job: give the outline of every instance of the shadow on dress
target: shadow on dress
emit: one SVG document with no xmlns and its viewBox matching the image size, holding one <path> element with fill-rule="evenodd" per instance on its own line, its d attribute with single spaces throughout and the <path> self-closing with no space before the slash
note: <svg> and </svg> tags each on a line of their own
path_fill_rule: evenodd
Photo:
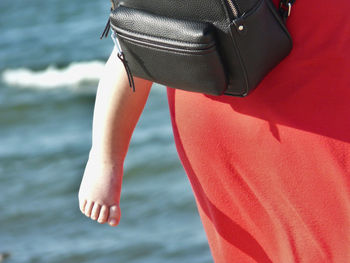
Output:
<svg viewBox="0 0 350 263">
<path fill-rule="evenodd" d="M 250 257 L 258 262 L 265 263 L 273 263 L 262 247 L 253 236 L 221 211 L 209 200 L 190 164 L 187 157 L 181 140 L 176 140 L 176 144 L 179 153 L 183 155 L 181 159 L 193 188 L 196 189 L 195 194 L 197 203 L 206 215 L 211 221 L 222 238 Z M 179 138 L 176 124 L 173 123 L 173 130 L 175 139 Z"/>
</svg>

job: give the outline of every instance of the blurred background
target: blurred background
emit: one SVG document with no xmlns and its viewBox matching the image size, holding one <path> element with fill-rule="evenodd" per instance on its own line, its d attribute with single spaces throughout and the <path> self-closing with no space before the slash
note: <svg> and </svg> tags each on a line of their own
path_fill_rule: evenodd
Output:
<svg viewBox="0 0 350 263">
<path fill-rule="evenodd" d="M 165 89 L 161 86 L 154 85 L 143 115 L 134 134 L 126 162 L 121 203 L 122 217 L 119 227 L 113 228 L 93 222 L 80 213 L 77 198 L 80 181 L 91 144 L 91 130 L 93 107 L 98 79 L 104 63 L 113 47 L 112 38 L 98 39 L 107 21 L 110 5 L 109 0 L 31 0 L 0 0 L 0 253 L 11 254 L 2 262 L 11 263 L 96 262 L 107 263 L 112 262 L 141 263 L 176 262 L 207 263 L 212 262 L 204 231 L 198 215 L 190 185 L 178 158 L 173 140 Z"/>
</svg>

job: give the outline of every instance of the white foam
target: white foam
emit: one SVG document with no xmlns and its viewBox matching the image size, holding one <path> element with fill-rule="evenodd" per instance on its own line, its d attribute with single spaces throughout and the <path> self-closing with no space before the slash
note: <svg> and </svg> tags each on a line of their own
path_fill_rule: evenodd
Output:
<svg viewBox="0 0 350 263">
<path fill-rule="evenodd" d="M 80 83 L 87 81 L 94 81 L 98 82 L 102 72 L 104 66 L 104 62 L 98 61 L 91 61 L 89 62 L 75 62 L 70 64 L 65 68 L 59 69 L 53 66 L 50 66 L 44 70 L 40 71 L 34 71 L 30 69 L 26 68 L 8 69 L 4 71 L 1 75 L 2 81 L 9 85 L 23 87 L 29 87 L 44 88 L 42 89 L 61 87 L 74 86 Z"/>
</svg>

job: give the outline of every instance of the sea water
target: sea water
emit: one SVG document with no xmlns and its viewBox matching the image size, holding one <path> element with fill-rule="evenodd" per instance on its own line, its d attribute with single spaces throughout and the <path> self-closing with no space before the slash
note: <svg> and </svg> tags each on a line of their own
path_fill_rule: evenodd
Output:
<svg viewBox="0 0 350 263">
<path fill-rule="evenodd" d="M 122 218 L 119 226 L 115 228 L 93 222 L 80 213 L 78 206 L 78 189 L 91 144 L 92 115 L 97 84 L 104 64 L 113 47 L 112 39 L 99 40 L 99 36 L 105 25 L 109 9 L 109 1 L 45 0 L 20 1 L 16 0 L 0 0 L 0 252 L 11 253 L 4 262 L 12 263 L 73 263 L 77 262 L 98 263 L 159 263 L 163 262 L 207 263 L 212 262 L 204 231 L 198 215 L 190 185 L 178 158 L 173 139 L 165 88 L 154 84 L 143 114 L 133 136 L 126 162 L 121 202 Z"/>
</svg>

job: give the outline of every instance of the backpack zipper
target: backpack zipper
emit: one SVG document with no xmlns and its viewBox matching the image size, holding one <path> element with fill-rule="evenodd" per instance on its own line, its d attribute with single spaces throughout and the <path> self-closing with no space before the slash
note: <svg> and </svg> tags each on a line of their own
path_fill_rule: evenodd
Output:
<svg viewBox="0 0 350 263">
<path fill-rule="evenodd" d="M 233 15 L 232 19 L 235 19 L 239 17 L 240 13 L 240 11 L 237 3 L 236 0 L 226 0 L 227 3 L 231 11 L 231 15 Z M 103 37 L 107 37 L 110 29 L 110 18 L 109 18 L 106 25 L 104 30 L 101 36 L 100 37 L 101 40 Z M 110 0 L 111 2 L 111 11 L 115 10 L 115 5 L 114 0 Z"/>
<path fill-rule="evenodd" d="M 236 0 L 226 0 L 227 3 L 231 11 L 232 16 L 233 14 L 233 19 L 238 18 L 240 14 L 240 11 L 237 3 Z"/>
<path fill-rule="evenodd" d="M 140 34 L 130 34 L 127 30 L 119 29 L 121 28 L 115 29 L 112 28 L 113 33 L 128 41 L 141 45 L 165 50 L 186 53 L 194 53 L 201 54 L 209 52 L 216 48 L 215 42 L 213 40 L 207 43 L 199 43 L 183 42 L 178 40 L 168 39 L 166 42 L 165 39 L 161 37 L 151 37 L 147 35 L 144 36 Z M 120 46 L 116 38 L 116 44 L 119 51 Z M 119 45 L 119 49 L 118 46 Z"/>
</svg>

